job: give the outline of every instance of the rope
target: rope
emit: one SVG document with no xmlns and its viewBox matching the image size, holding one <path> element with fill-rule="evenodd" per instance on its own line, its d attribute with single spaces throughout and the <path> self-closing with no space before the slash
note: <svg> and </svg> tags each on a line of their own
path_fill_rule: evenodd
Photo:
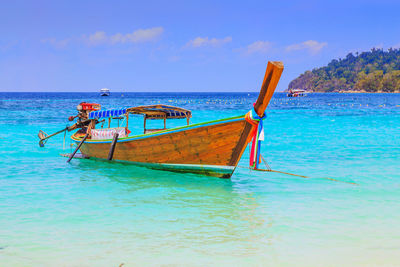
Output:
<svg viewBox="0 0 400 267">
<path fill-rule="evenodd" d="M 271 172 L 283 174 L 292 176 L 299 177 L 307 179 L 313 179 L 313 177 L 286 172 L 276 170 L 272 170 L 265 159 L 261 154 L 260 156 L 264 163 L 267 169 L 258 169 L 248 168 L 239 166 L 237 167 L 244 168 L 256 171 Z M 354 182 L 349 182 L 336 179 L 329 177 L 321 177 L 318 179 L 323 179 L 332 181 L 345 183 L 353 185 L 360 185 Z"/>
<path fill-rule="evenodd" d="M 263 119 L 265 118 L 265 114 L 261 117 L 257 114 L 254 108 L 248 112 L 245 116 L 245 120 L 254 126 L 255 126 L 255 128 L 251 134 L 252 138 L 252 144 L 250 154 L 250 167 L 257 170 L 260 162 L 261 147 L 261 143 L 264 139 L 264 134 Z"/>
<path fill-rule="evenodd" d="M 64 131 L 63 145 L 63 152 L 65 150 L 65 146 L 66 134 L 67 131 Z"/>
<path fill-rule="evenodd" d="M 298 177 L 308 179 L 323 179 L 331 181 L 339 182 L 354 185 L 359 185 L 358 183 L 345 181 L 332 178 L 328 177 L 316 177 L 318 178 L 313 177 L 296 174 L 276 170 L 268 169 L 253 169 L 248 167 L 244 167 L 238 166 L 236 167 L 247 169 L 254 171 L 271 172 L 283 174 Z"/>
<path fill-rule="evenodd" d="M 248 112 L 245 116 L 245 120 L 256 127 L 251 134 L 252 138 L 252 145 L 250 155 L 250 170 L 269 172 L 273 172 L 287 175 L 309 179 L 312 179 L 312 177 L 275 170 L 271 169 L 267 162 L 261 154 L 261 143 L 264 139 L 264 134 L 263 119 L 265 118 L 265 114 L 261 117 L 257 114 L 254 108 Z M 345 183 L 354 185 L 358 185 L 357 183 L 344 181 L 328 177 L 322 177 L 319 179 L 324 179 L 332 181 Z M 260 169 L 258 168 L 260 161 L 260 157 L 265 165 L 267 169 Z"/>
<path fill-rule="evenodd" d="M 267 162 L 262 155 L 260 155 L 262 160 L 263 160 L 263 161 L 267 168 L 267 170 L 271 170 L 271 169 Z"/>
<path fill-rule="evenodd" d="M 119 127 L 123 127 L 123 126 L 126 121 L 126 117 L 124 115 L 124 118 L 121 122 Z M 119 125 L 119 121 L 118 119 L 118 123 Z"/>
</svg>

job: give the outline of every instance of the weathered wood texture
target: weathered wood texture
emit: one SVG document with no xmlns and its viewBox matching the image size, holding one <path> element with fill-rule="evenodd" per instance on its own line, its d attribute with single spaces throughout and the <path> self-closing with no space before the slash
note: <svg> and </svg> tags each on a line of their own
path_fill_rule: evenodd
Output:
<svg viewBox="0 0 400 267">
<path fill-rule="evenodd" d="M 260 91 L 260 93 L 254 107 L 255 110 L 259 116 L 263 116 L 264 113 L 272 97 L 281 76 L 284 67 L 282 62 L 268 62 L 267 68 L 265 73 L 263 82 Z"/>
<path fill-rule="evenodd" d="M 267 68 L 265 73 L 264 78 L 257 101 L 254 105 L 254 108 L 258 115 L 262 117 L 272 97 L 278 83 L 283 70 L 283 64 L 280 62 L 268 62 Z M 241 136 L 234 150 L 233 155 L 229 163 L 230 166 L 237 166 L 238 163 L 249 141 L 250 135 L 253 130 L 254 126 L 247 122 L 244 128 Z"/>
<path fill-rule="evenodd" d="M 247 145 L 254 126 L 244 120 L 239 120 L 210 125 L 206 125 L 192 129 L 183 129 L 180 131 L 139 139 L 134 139 L 123 142 L 118 142 L 114 154 L 114 159 L 119 160 L 144 163 L 187 164 L 231 166 L 236 167 Z M 259 96 L 254 106 L 255 111 L 262 117 L 271 99 L 283 70 L 283 64 L 280 62 L 268 62 L 267 68 L 261 88 Z M 81 148 L 81 152 L 90 157 L 101 158 L 106 159 L 110 148 L 110 143 L 97 143 L 85 142 Z M 230 177 L 225 175 L 221 177 Z"/>
<path fill-rule="evenodd" d="M 119 160 L 148 163 L 192 164 L 221 165 L 229 165 L 233 156 L 233 152 L 242 134 L 245 124 L 245 120 L 224 123 L 176 132 L 127 142 L 119 142 L 115 149 L 113 160 Z M 110 143 L 84 143 L 81 148 L 81 152 L 90 157 L 102 158 L 106 159 L 110 148 Z"/>
<path fill-rule="evenodd" d="M 108 158 L 107 158 L 109 161 L 113 159 L 113 157 L 114 153 L 118 138 L 119 134 L 117 133 L 115 133 L 113 137 L 113 140 L 111 144 L 108 156 Z"/>
</svg>

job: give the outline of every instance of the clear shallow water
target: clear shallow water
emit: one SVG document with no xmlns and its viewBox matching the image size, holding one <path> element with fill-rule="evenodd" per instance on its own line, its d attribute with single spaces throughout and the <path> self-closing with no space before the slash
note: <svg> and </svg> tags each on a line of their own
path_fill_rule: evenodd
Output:
<svg viewBox="0 0 400 267">
<path fill-rule="evenodd" d="M 248 151 L 244 155 L 231 181 L 203 176 L 150 170 L 129 165 L 88 160 L 73 160 L 70 165 L 58 154 L 62 152 L 62 135 L 50 140 L 44 149 L 38 146 L 37 132 L 41 129 L 51 133 L 65 126 L 69 115 L 75 115 L 75 106 L 83 100 L 101 103 L 104 108 L 150 104 L 159 102 L 183 107 L 193 110 L 193 123 L 243 114 L 249 110 L 258 94 L 190 93 L 149 94 L 143 93 L 114 93 L 108 98 L 88 93 L 0 93 L 0 266 L 117 266 L 123 262 L 127 266 L 224 265 L 245 266 L 400 266 L 400 94 L 315 94 L 302 98 L 286 98 L 283 93 L 275 95 L 268 109 L 266 141 L 263 145 L 263 154 L 273 169 L 311 176 L 313 180 L 272 173 L 248 171 Z M 331 177 L 344 181 L 355 181 L 359 186 L 325 180 L 321 177 Z M 139 133 L 143 122 L 139 118 L 136 123 L 135 131 Z M 174 120 L 170 126 L 185 124 Z M 67 152 L 71 149 L 67 141 Z"/>
</svg>

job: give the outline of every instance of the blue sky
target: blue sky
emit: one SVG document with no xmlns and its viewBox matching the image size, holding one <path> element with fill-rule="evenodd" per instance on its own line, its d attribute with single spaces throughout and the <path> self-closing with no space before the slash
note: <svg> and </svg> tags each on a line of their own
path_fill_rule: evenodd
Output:
<svg viewBox="0 0 400 267">
<path fill-rule="evenodd" d="M 369 50 L 373 47 L 400 47 L 400 1 L 341 1 L 173 1 L 19 1 L 2 2 L 0 14 L 0 91 L 97 91 L 105 86 L 114 91 L 259 91 L 268 59 L 284 61 L 285 68 L 278 90 L 285 90 L 290 81 L 306 70 L 325 65 L 332 59 L 346 56 L 349 52 Z"/>
</svg>

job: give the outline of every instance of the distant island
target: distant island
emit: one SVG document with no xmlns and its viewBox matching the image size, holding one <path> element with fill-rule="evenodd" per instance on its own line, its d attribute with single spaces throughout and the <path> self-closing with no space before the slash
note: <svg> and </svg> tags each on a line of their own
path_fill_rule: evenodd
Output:
<svg viewBox="0 0 400 267">
<path fill-rule="evenodd" d="M 351 93 L 362 92 L 400 92 L 400 49 L 391 49 L 386 50 L 373 48 L 370 52 L 350 53 L 343 59 L 333 60 L 326 66 L 320 68 L 316 68 L 311 71 L 307 71 L 294 80 L 290 82 L 288 89 L 304 89 L 313 92 L 347 92 Z"/>
</svg>

